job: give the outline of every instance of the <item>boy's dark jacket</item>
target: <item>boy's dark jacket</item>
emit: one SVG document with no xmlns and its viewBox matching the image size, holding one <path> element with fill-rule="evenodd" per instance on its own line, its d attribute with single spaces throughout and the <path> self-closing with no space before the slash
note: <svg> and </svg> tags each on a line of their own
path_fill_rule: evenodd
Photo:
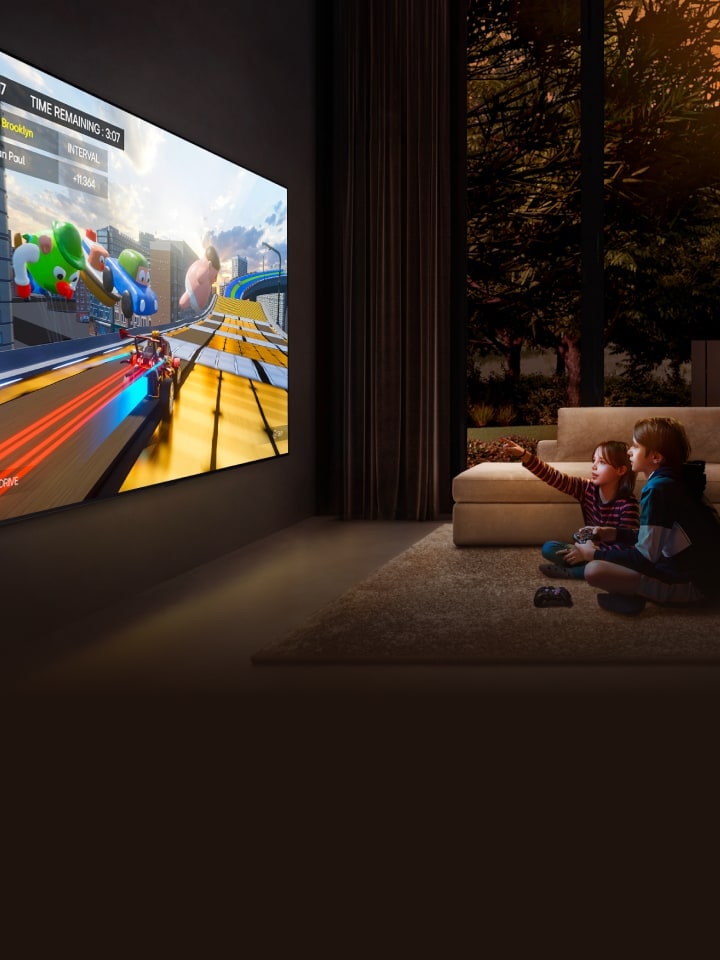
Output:
<svg viewBox="0 0 720 960">
<path fill-rule="evenodd" d="M 706 597 L 720 597 L 720 516 L 704 494 L 706 479 L 704 461 L 689 461 L 678 468 L 662 466 L 650 475 L 640 495 L 640 527 L 635 545 L 611 552 L 596 553 L 594 557 L 630 567 L 650 576 L 668 582 L 693 582 Z"/>
</svg>

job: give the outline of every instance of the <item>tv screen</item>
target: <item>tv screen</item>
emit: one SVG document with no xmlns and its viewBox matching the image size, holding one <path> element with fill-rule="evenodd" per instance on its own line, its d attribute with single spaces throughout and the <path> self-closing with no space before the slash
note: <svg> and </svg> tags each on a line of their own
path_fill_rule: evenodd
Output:
<svg viewBox="0 0 720 960">
<path fill-rule="evenodd" d="M 0 50 L 0 522 L 288 453 L 287 189 Z"/>
</svg>

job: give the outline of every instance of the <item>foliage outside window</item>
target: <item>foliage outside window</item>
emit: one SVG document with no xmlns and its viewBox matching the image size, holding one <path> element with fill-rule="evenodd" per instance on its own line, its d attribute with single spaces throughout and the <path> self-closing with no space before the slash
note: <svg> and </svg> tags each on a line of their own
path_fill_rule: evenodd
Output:
<svg viewBox="0 0 720 960">
<path fill-rule="evenodd" d="M 468 16 L 467 101 L 468 405 L 498 406 L 529 392 L 521 361 L 526 350 L 548 350 L 556 356 L 554 375 L 548 378 L 548 390 L 563 397 L 560 405 L 579 404 L 582 288 L 580 197 L 580 0 L 470 0 Z M 720 3 L 683 0 L 606 0 L 604 40 L 604 340 L 607 352 L 618 358 L 629 382 L 645 381 L 646 402 L 663 403 L 690 393 L 682 372 L 690 358 L 691 340 L 717 336 L 720 289 Z M 481 374 L 481 362 L 488 357 L 501 357 L 504 375 L 493 384 Z M 606 381 L 606 402 L 623 402 L 623 390 Z"/>
</svg>

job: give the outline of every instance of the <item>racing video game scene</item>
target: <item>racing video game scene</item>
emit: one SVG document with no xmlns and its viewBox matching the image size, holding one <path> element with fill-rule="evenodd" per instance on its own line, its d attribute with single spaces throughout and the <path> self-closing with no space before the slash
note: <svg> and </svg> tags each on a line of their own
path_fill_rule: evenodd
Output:
<svg viewBox="0 0 720 960">
<path fill-rule="evenodd" d="M 286 188 L 0 51 L 0 522 L 288 453 L 287 192 Z"/>
</svg>

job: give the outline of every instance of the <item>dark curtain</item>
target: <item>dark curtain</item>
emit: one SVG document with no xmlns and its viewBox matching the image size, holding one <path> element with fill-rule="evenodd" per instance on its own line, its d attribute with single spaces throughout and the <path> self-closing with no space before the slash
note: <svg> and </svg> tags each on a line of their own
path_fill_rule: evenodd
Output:
<svg viewBox="0 0 720 960">
<path fill-rule="evenodd" d="M 339 338 L 336 354 L 342 370 L 338 385 L 339 468 L 337 481 L 341 519 L 436 520 L 450 509 L 453 401 L 452 258 L 457 247 L 452 232 L 453 103 L 453 0 L 345 0 L 334 7 L 332 190 L 333 211 L 331 253 L 334 296 L 332 301 Z"/>
</svg>

